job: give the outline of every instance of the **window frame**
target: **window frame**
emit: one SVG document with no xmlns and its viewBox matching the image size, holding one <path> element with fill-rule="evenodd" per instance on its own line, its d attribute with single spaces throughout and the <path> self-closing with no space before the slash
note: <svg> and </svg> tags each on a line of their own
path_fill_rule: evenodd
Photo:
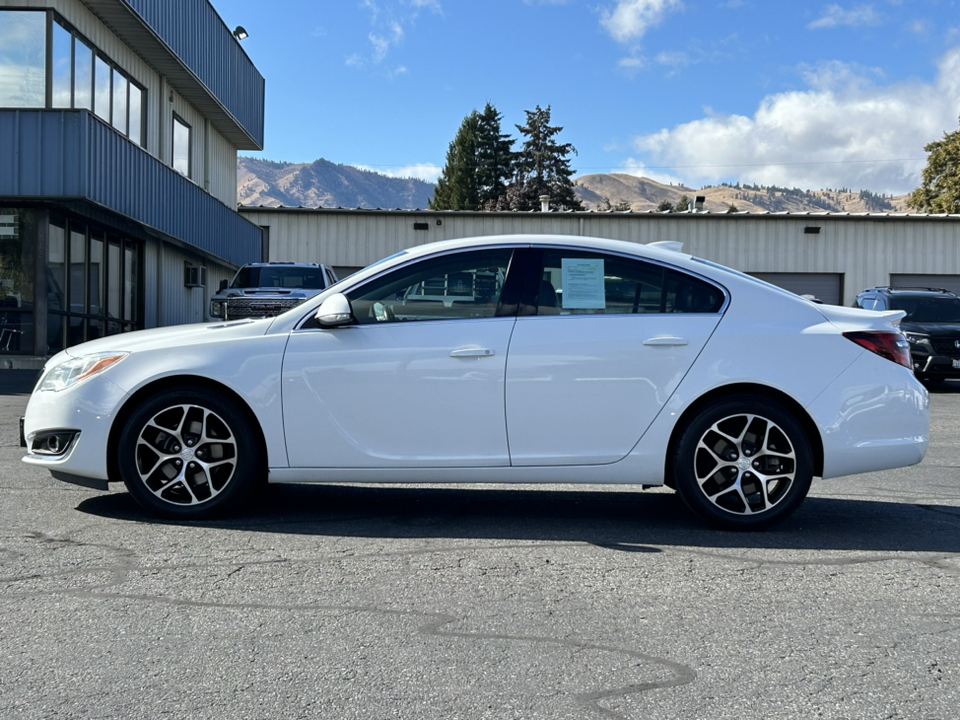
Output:
<svg viewBox="0 0 960 720">
<path fill-rule="evenodd" d="M 523 293 L 520 303 L 519 316 L 578 318 L 583 317 L 648 317 L 666 315 L 676 316 L 680 315 L 699 314 L 721 315 L 725 313 L 730 301 L 730 295 L 726 288 L 714 280 L 686 268 L 681 268 L 659 260 L 605 249 L 576 246 L 554 245 L 537 245 L 531 248 L 531 255 L 528 261 Z M 588 253 L 656 267 L 663 271 L 663 279 L 661 289 L 661 313 L 575 313 L 560 315 L 551 313 L 539 314 L 541 279 L 544 273 L 546 256 L 548 251 L 565 252 Z M 705 313 L 688 313 L 663 310 L 663 301 L 672 274 L 687 277 L 707 284 L 718 291 L 722 297 L 722 301 L 716 310 Z"/>
<path fill-rule="evenodd" d="M 147 141 L 147 88 L 133 77 L 55 10 L 50 8 L 0 7 L 0 12 L 35 12 L 44 16 L 43 50 L 44 64 L 42 102 L 35 106 L 13 107 L 9 109 L 29 109 L 62 110 L 73 109 L 86 110 L 138 146 L 145 148 Z M 58 80 L 63 81 L 63 76 L 56 73 L 54 65 L 58 61 L 66 60 L 66 53 L 56 53 L 57 48 L 62 51 L 67 49 L 57 45 L 57 28 L 65 34 L 69 44 L 69 102 L 55 103 L 54 94 Z M 117 77 L 122 78 L 125 88 L 124 121 L 119 128 L 113 121 L 115 86 Z M 97 77 L 98 63 L 103 65 L 108 72 L 106 109 L 99 107 L 97 101 Z M 78 45 L 82 45 L 89 54 L 89 77 L 78 77 Z M 131 117 L 130 88 L 136 88 L 140 98 L 138 119 Z M 138 128 L 137 137 L 131 137 L 130 127 Z M 84 86 L 89 79 L 89 88 Z"/>
<path fill-rule="evenodd" d="M 171 135 L 171 151 L 170 166 L 177 172 L 188 179 L 192 179 L 193 175 L 192 150 L 193 152 L 193 127 L 183 118 L 177 112 L 172 112 Z M 177 132 L 178 126 L 186 129 L 186 165 L 187 171 L 183 172 L 177 166 Z"/>
</svg>

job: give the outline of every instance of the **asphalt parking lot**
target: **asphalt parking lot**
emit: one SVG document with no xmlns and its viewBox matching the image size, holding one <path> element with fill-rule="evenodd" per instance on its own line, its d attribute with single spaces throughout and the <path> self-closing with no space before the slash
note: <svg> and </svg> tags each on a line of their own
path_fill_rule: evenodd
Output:
<svg viewBox="0 0 960 720">
<path fill-rule="evenodd" d="M 954 719 L 960 699 L 960 382 L 934 390 L 931 450 L 918 467 L 814 483 L 812 494 L 793 518 L 771 531 L 750 534 L 715 531 L 697 523 L 671 491 L 586 486 L 539 487 L 277 486 L 243 517 L 190 525 L 161 522 L 144 515 L 124 491 L 101 493 L 63 484 L 21 463 L 16 422 L 26 403 L 31 373 L 0 373 L 0 718 L 408 718 L 422 720 L 533 718 L 851 718 Z"/>
</svg>

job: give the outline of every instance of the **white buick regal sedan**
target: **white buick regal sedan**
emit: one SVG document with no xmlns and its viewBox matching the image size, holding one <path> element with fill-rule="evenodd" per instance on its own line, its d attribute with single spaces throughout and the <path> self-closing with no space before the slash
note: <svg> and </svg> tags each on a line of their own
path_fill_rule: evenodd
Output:
<svg viewBox="0 0 960 720">
<path fill-rule="evenodd" d="M 70 348 L 49 360 L 31 397 L 24 420 L 25 462 L 49 469 L 55 478 L 101 489 L 120 480 L 139 503 L 154 513 L 181 519 L 202 518 L 235 508 L 258 483 L 314 482 L 517 483 L 608 483 L 672 487 L 699 517 L 726 528 L 761 528 L 781 520 L 798 508 L 815 476 L 828 478 L 916 464 L 925 456 L 929 430 L 928 395 L 913 375 L 907 344 L 897 328 L 902 311 L 881 313 L 814 303 L 735 271 L 681 253 L 678 242 L 644 245 L 578 236 L 491 236 L 437 243 L 398 253 L 334 285 L 313 299 L 274 318 L 164 328 L 112 336 Z"/>
</svg>

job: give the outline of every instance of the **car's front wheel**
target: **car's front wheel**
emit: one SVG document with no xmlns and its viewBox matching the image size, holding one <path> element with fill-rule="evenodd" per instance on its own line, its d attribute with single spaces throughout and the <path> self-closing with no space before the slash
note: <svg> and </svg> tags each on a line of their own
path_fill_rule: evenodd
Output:
<svg viewBox="0 0 960 720">
<path fill-rule="evenodd" d="M 200 519 L 235 509 L 253 487 L 261 467 L 260 446 L 244 415 L 234 402 L 213 392 L 201 389 L 184 389 L 158 394 L 141 405 L 126 422 L 119 439 L 119 463 L 120 475 L 130 493 L 144 508 L 163 516 L 184 519 Z"/>
<path fill-rule="evenodd" d="M 738 396 L 721 400 L 701 412 L 688 426 L 675 446 L 673 460 L 674 483 L 677 491 L 688 506 L 703 519 L 726 529 L 761 529 L 783 520 L 797 509 L 808 493 L 813 474 L 813 455 L 810 443 L 800 423 L 781 406 L 767 399 L 749 396 Z"/>
</svg>

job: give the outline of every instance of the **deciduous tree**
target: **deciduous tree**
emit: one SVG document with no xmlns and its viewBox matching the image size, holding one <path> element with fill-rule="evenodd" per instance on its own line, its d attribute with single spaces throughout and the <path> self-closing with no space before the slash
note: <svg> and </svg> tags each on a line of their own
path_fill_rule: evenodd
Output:
<svg viewBox="0 0 960 720">
<path fill-rule="evenodd" d="M 929 143 L 924 149 L 928 154 L 928 162 L 922 177 L 922 185 L 910 195 L 906 205 L 915 210 L 931 213 L 960 213 L 960 130 L 945 134 L 942 140 Z"/>
</svg>

